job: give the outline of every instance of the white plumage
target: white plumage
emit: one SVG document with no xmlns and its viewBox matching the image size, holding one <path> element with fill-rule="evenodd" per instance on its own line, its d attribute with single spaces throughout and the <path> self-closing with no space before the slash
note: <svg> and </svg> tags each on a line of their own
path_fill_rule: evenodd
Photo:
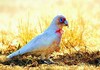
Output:
<svg viewBox="0 0 100 70">
<path fill-rule="evenodd" d="M 59 15 L 55 17 L 51 23 L 51 24 L 48 28 L 47 30 L 46 30 L 41 34 L 37 36 L 33 39 L 27 44 L 15 52 L 14 52 L 11 54 L 7 56 L 7 58 L 11 58 L 18 55 L 24 54 L 30 52 L 35 54 L 36 55 L 40 55 L 44 56 L 49 54 L 56 50 L 58 47 L 59 49 L 59 45 L 62 33 L 61 34 L 62 28 L 65 24 L 66 25 L 68 26 L 68 24 L 64 16 L 60 15 Z"/>
</svg>

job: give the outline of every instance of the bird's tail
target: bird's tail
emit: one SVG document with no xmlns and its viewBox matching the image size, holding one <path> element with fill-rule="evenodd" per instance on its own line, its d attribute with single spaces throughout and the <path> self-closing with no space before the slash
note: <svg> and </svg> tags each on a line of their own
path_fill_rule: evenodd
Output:
<svg viewBox="0 0 100 70">
<path fill-rule="evenodd" d="M 17 52 L 14 52 L 6 57 L 8 58 L 9 59 L 15 56 L 20 55 L 20 51 L 15 51 Z"/>
<path fill-rule="evenodd" d="M 6 57 L 9 58 L 9 59 L 15 56 L 24 54 L 25 53 L 30 51 L 28 48 L 28 46 L 25 46 L 21 48 L 15 52 L 14 52 Z"/>
</svg>

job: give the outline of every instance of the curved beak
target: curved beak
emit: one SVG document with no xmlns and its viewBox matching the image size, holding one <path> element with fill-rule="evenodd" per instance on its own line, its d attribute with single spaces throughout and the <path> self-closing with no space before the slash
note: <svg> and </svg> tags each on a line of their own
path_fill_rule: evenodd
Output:
<svg viewBox="0 0 100 70">
<path fill-rule="evenodd" d="M 68 26 L 69 28 L 68 23 L 67 21 L 66 21 L 64 21 L 65 26 Z"/>
</svg>

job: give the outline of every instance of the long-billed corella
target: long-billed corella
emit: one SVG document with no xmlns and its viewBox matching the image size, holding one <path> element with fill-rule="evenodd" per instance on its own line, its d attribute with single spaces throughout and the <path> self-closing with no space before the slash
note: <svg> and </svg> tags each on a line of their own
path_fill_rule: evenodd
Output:
<svg viewBox="0 0 100 70">
<path fill-rule="evenodd" d="M 14 52 L 7 56 L 8 59 L 9 57 L 9 59 L 15 56 L 20 55 L 27 53 L 31 53 L 30 52 L 34 54 L 35 55 L 41 55 L 43 59 L 46 55 L 47 56 L 53 52 L 58 50 L 59 48 L 59 46 L 62 34 L 62 30 L 63 26 L 68 26 L 68 23 L 66 19 L 63 15 L 58 15 L 55 17 L 54 18 L 51 23 L 49 27 L 41 34 L 32 39 L 31 41 L 24 46 L 18 50 Z"/>
</svg>

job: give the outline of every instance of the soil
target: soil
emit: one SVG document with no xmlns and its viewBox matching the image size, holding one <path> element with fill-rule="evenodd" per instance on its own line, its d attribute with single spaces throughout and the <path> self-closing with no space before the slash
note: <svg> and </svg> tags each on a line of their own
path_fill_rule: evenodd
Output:
<svg viewBox="0 0 100 70">
<path fill-rule="evenodd" d="M 51 61 L 45 60 L 46 61 L 49 63 L 46 63 L 42 60 L 38 58 L 40 57 L 30 56 L 32 55 L 25 56 L 27 55 L 19 56 L 15 57 L 10 60 L 4 61 L 6 62 L 2 62 L 0 63 L 4 65 L 17 66 L 15 65 L 26 67 L 24 66 L 33 67 L 37 67 L 42 64 L 46 64 L 51 65 L 49 64 L 62 65 L 60 66 L 67 65 L 69 66 L 74 65 L 78 65 L 83 63 L 86 64 L 98 66 L 100 65 L 100 52 L 98 51 L 90 53 L 88 52 L 79 52 L 70 54 L 60 55 L 59 55 L 55 57 L 52 56 L 51 58 L 54 62 L 55 63 L 49 62 Z"/>
</svg>

